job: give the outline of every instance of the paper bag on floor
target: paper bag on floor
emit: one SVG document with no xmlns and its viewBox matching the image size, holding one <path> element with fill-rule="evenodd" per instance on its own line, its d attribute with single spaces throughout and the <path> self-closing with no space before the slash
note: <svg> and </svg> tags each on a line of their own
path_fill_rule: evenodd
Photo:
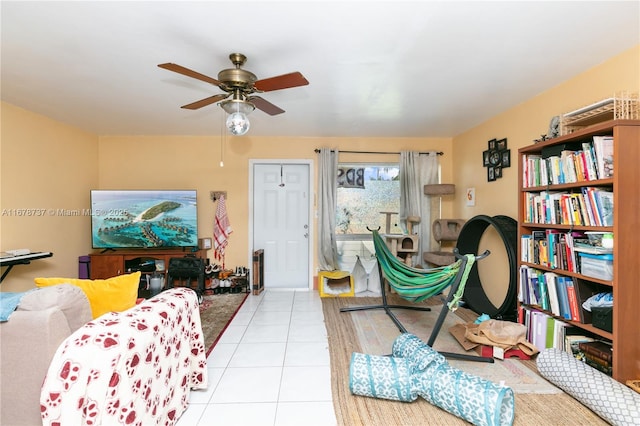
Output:
<svg viewBox="0 0 640 426">
<path fill-rule="evenodd" d="M 518 349 L 530 356 L 537 354 L 539 351 L 534 345 L 526 340 L 526 327 L 522 324 L 506 321 L 491 319 L 478 324 L 472 323 L 467 323 L 466 326 L 465 338 L 472 342 L 484 345 L 498 347 L 505 350 L 514 349 Z"/>
<path fill-rule="evenodd" d="M 467 351 L 476 348 L 480 344 L 475 342 L 468 340 L 465 336 L 467 328 L 467 324 L 459 323 L 449 328 L 449 331 L 462 347 Z"/>
</svg>

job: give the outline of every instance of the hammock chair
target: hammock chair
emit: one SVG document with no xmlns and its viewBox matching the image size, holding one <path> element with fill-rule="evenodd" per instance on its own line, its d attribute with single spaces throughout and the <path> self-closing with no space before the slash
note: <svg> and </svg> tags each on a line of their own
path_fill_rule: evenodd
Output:
<svg viewBox="0 0 640 426">
<path fill-rule="evenodd" d="M 466 282 L 474 262 L 491 254 L 488 250 L 478 256 L 470 254 L 461 255 L 454 249 L 455 262 L 449 265 L 426 269 L 412 268 L 392 254 L 379 232 L 379 228 L 375 230 L 367 228 L 372 233 L 378 268 L 380 275 L 399 296 L 411 302 L 420 302 L 439 294 L 449 287 L 451 288 L 437 320 L 427 344 L 432 347 L 448 312 L 456 310 L 463 296 Z M 382 304 L 376 305 L 354 306 L 341 308 L 339 312 L 347 312 L 376 309 L 383 309 L 403 334 L 408 331 L 390 309 L 405 309 L 423 311 L 430 311 L 430 307 L 388 304 L 384 281 L 381 286 L 381 292 Z M 493 363 L 493 358 L 441 352 L 446 357 Z"/>
</svg>

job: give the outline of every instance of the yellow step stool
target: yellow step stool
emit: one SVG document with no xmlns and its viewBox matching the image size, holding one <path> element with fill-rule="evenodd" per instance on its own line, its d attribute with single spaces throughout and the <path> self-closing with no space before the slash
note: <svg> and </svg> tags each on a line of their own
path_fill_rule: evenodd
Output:
<svg viewBox="0 0 640 426">
<path fill-rule="evenodd" d="M 318 286 L 320 297 L 353 297 L 355 294 L 355 290 L 353 277 L 349 271 L 318 271 Z"/>
</svg>

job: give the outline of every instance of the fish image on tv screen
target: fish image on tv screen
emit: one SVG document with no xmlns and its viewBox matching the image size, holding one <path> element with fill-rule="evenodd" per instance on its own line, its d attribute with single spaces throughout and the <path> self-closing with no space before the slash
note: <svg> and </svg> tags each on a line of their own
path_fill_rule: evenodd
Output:
<svg viewBox="0 0 640 426">
<path fill-rule="evenodd" d="M 91 190 L 91 210 L 92 244 L 93 248 L 115 249 L 120 248 L 163 248 L 196 247 L 198 243 L 197 222 L 197 191 L 191 190 Z"/>
</svg>

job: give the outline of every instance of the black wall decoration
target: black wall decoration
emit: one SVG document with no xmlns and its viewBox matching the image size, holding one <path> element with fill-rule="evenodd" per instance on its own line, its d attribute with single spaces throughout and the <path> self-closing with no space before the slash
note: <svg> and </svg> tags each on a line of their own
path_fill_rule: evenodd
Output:
<svg viewBox="0 0 640 426">
<path fill-rule="evenodd" d="M 488 149 L 483 152 L 483 166 L 487 168 L 487 180 L 490 182 L 502 177 L 503 169 L 511 166 L 510 150 L 507 147 L 507 138 L 503 139 L 493 139 L 488 141 Z"/>
</svg>

